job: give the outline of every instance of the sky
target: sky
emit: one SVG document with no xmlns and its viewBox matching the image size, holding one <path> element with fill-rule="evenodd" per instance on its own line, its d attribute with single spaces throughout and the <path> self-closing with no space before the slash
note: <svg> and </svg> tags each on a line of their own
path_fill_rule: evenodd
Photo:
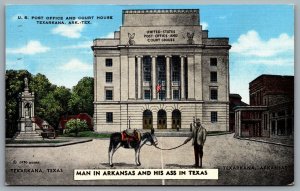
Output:
<svg viewBox="0 0 300 191">
<path fill-rule="evenodd" d="M 209 37 L 228 37 L 231 46 L 229 59 L 230 75 L 230 93 L 237 93 L 241 95 L 244 102 L 249 103 L 249 83 L 261 74 L 294 75 L 294 7 L 290 5 L 170 5 L 141 5 L 137 6 L 123 5 L 31 5 L 8 5 L 6 9 L 6 69 L 25 69 L 34 74 L 40 73 L 45 74 L 52 84 L 72 88 L 84 76 L 93 76 L 93 53 L 90 47 L 94 38 L 108 38 L 113 37 L 113 32 L 118 30 L 122 23 L 122 9 L 200 9 L 200 25 L 209 31 Z M 91 24 L 37 24 L 37 21 L 47 21 L 45 17 L 76 17 L 76 21 L 80 17 L 87 17 L 94 16 L 94 18 L 89 20 Z M 113 16 L 113 20 L 96 19 L 97 16 Z"/>
</svg>

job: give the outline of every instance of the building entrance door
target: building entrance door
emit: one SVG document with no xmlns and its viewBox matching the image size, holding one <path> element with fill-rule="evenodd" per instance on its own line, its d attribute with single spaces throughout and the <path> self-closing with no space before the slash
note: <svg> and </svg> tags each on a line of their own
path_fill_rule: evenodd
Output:
<svg viewBox="0 0 300 191">
<path fill-rule="evenodd" d="M 143 113 L 143 129 L 152 129 L 153 127 L 153 122 L 152 124 L 153 120 L 152 113 L 150 110 L 145 110 Z"/>
<path fill-rule="evenodd" d="M 157 128 L 160 129 L 167 129 L 167 120 L 166 111 L 164 110 L 160 110 L 158 111 L 157 122 Z"/>
<path fill-rule="evenodd" d="M 181 112 L 177 109 L 173 111 L 172 114 L 172 128 L 174 129 L 181 128 Z"/>
</svg>

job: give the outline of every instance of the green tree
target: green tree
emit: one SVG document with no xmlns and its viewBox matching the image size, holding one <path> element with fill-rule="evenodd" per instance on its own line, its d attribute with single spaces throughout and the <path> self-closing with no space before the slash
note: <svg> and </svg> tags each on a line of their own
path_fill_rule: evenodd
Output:
<svg viewBox="0 0 300 191">
<path fill-rule="evenodd" d="M 88 126 L 85 120 L 76 119 L 72 119 L 70 120 L 66 123 L 66 127 L 65 132 L 66 134 L 75 133 L 75 136 L 77 136 L 79 132 L 89 130 L 88 127 Z"/>
<path fill-rule="evenodd" d="M 77 85 L 73 87 L 73 89 L 71 97 L 68 104 L 69 104 L 69 108 L 72 113 L 74 114 L 83 113 L 87 113 L 92 116 L 93 116 L 94 106 L 93 108 L 94 94 L 94 79 L 91 77 L 84 77 L 79 81 Z"/>
<path fill-rule="evenodd" d="M 64 112 L 65 113 L 69 112 L 69 110 L 68 103 L 71 98 L 71 94 L 72 96 L 70 89 L 67 88 L 63 86 L 59 86 L 61 87 L 56 87 L 54 92 L 54 96 L 57 101 L 58 99 L 58 101 L 60 104 Z"/>
<path fill-rule="evenodd" d="M 6 75 L 6 137 L 12 137 L 17 130 L 19 115 L 19 94 L 24 91 L 24 78 L 27 77 L 29 82 L 29 90 L 35 94 L 35 116 L 38 116 L 46 121 L 55 128 L 58 126 L 60 116 L 67 113 L 71 113 L 75 114 L 82 113 L 87 113 L 92 116 L 93 112 L 94 86 L 93 88 L 94 80 L 90 77 L 83 77 L 74 88 L 72 92 L 69 89 L 62 86 L 60 87 L 52 84 L 45 75 L 39 73 L 35 75 L 33 75 L 26 70 L 7 70 Z"/>
<path fill-rule="evenodd" d="M 31 81 L 29 81 L 29 87 L 31 91 L 35 93 L 35 115 L 36 115 L 44 119 L 45 118 L 45 114 L 44 110 L 47 109 L 42 105 L 41 101 L 47 97 L 49 93 L 51 93 L 54 89 L 55 87 L 53 86 L 45 75 L 39 73 L 33 77 Z M 52 125 L 54 124 L 49 123 Z"/>
<path fill-rule="evenodd" d="M 49 91 L 53 91 L 55 88 L 55 86 L 51 84 L 47 77 L 44 75 L 39 73 L 34 76 L 33 77 L 29 84 L 30 90 L 34 92 L 37 99 L 39 99 L 46 96 L 47 95 Z"/>
<path fill-rule="evenodd" d="M 46 96 L 42 97 L 39 101 L 40 106 L 39 109 L 39 116 L 45 120 L 51 125 L 55 127 L 57 127 L 59 122 L 60 116 L 68 112 L 68 99 L 69 101 L 71 95 L 70 90 L 64 87 L 55 87 L 55 89 L 54 90 L 49 92 Z"/>
</svg>

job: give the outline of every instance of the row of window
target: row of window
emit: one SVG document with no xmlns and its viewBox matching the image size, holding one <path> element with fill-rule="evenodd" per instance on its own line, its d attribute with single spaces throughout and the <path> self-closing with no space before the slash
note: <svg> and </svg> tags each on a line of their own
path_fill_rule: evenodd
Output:
<svg viewBox="0 0 300 191">
<path fill-rule="evenodd" d="M 111 67 L 113 64 L 113 62 L 111 58 L 107 58 L 105 61 L 105 65 L 108 67 Z M 217 66 L 217 58 L 210 58 L 210 66 Z M 151 61 L 150 57 L 144 57 L 145 61 L 144 59 L 144 62 L 151 62 Z M 173 57 L 171 58 L 177 59 L 177 57 Z M 178 60 L 174 60 L 175 63 L 177 63 L 176 61 Z"/>
<path fill-rule="evenodd" d="M 210 100 L 218 100 L 218 90 L 216 89 L 210 89 Z M 113 100 L 113 90 L 111 89 L 106 89 L 105 92 L 105 96 L 106 100 Z M 164 90 L 160 90 L 159 94 L 158 92 L 158 97 L 160 100 L 164 100 L 166 97 L 166 91 Z M 175 100 L 179 100 L 180 98 L 180 90 L 173 90 L 173 99 Z M 151 99 L 151 90 L 144 90 L 144 99 L 149 100 Z"/>
<path fill-rule="evenodd" d="M 145 90 L 144 91 L 144 99 L 149 100 L 151 99 L 151 90 L 149 89 Z M 177 88 L 177 90 L 173 90 L 173 99 L 175 100 L 179 100 L 180 98 L 180 92 Z M 164 90 L 160 90 L 160 93 L 159 91 L 158 96 L 160 100 L 164 100 L 166 97 L 166 91 Z"/>
<path fill-rule="evenodd" d="M 172 76 L 173 81 L 179 81 L 180 79 L 180 60 L 176 57 L 172 57 L 172 61 L 174 64 Z M 144 81 L 151 81 L 151 58 L 149 57 L 144 57 Z M 163 62 L 164 57 L 158 57 L 157 63 L 158 75 L 158 79 L 166 80 L 165 79 L 165 69 L 164 60 Z M 210 100 L 218 100 L 218 92 L 217 88 L 211 88 L 210 91 Z M 211 73 L 210 71 L 210 81 L 214 83 L 218 81 L 218 76 L 216 71 L 212 71 Z M 112 83 L 113 81 L 113 73 L 111 72 L 106 72 L 106 74 L 105 78 L 107 83 Z M 162 88 L 158 94 L 158 98 L 163 101 L 166 97 L 166 91 Z M 106 90 L 106 100 L 113 100 L 113 91 L 111 90 Z M 178 90 L 173 90 L 172 95 L 173 93 L 173 99 L 175 100 L 179 100 L 180 98 L 180 91 Z M 149 90 L 144 90 L 144 99 L 148 100 L 151 99 L 151 91 Z M 105 60 L 105 62 L 107 67 L 111 67 L 113 64 L 113 62 L 111 58 L 109 58 Z M 217 66 L 217 58 L 210 58 L 210 65 L 213 66 Z"/>
<path fill-rule="evenodd" d="M 113 90 L 111 89 L 106 89 L 105 92 L 105 96 L 106 100 L 113 100 Z M 144 90 L 144 99 L 149 100 L 151 99 L 151 90 Z M 166 92 L 165 90 L 161 90 L 158 94 L 158 96 L 160 100 L 164 100 L 166 97 Z M 178 90 L 173 90 L 173 99 L 175 100 L 179 100 L 180 96 L 180 91 Z"/>
<path fill-rule="evenodd" d="M 218 89 L 215 87 L 211 88 L 210 89 L 210 100 L 218 100 Z M 211 71 L 210 74 L 210 82 L 213 82 L 214 83 L 218 81 L 218 76 L 216 71 Z M 210 66 L 217 66 L 217 58 L 210 58 Z M 211 112 L 211 119 L 212 123 L 214 120 L 216 123 L 217 119 L 217 112 Z"/>
<path fill-rule="evenodd" d="M 151 80 L 151 58 L 149 61 L 148 57 L 145 57 L 144 62 L 143 69 L 144 77 L 144 81 L 146 82 L 150 82 Z M 180 62 L 178 62 L 174 61 L 172 71 L 172 81 L 180 81 Z M 158 65 L 158 75 L 159 79 L 165 79 L 165 67 L 163 66 Z M 210 72 L 210 81 L 213 82 L 217 82 L 217 72 Z M 112 79 L 113 75 L 112 72 L 106 72 L 106 82 L 112 82 L 113 78 Z M 212 66 L 216 66 L 217 64 L 217 59 L 215 58 L 211 58 L 210 61 L 210 65 Z M 106 59 L 106 61 L 105 62 L 107 67 L 111 67 L 113 63 L 112 64 L 112 59 Z"/>
<path fill-rule="evenodd" d="M 211 114 L 211 122 L 214 123 L 218 121 L 218 113 L 216 111 L 212 111 Z M 112 123 L 113 121 L 113 112 L 106 112 L 106 122 L 108 123 Z"/>
<path fill-rule="evenodd" d="M 113 73 L 111 72 L 106 72 L 106 82 L 109 83 L 113 82 Z M 210 72 L 210 81 L 213 82 L 217 82 L 217 72 Z M 150 80 L 151 82 L 151 74 L 147 80 Z M 144 79 L 146 82 L 145 76 L 144 74 Z M 179 81 L 179 76 L 178 79 Z M 174 82 L 174 77 L 173 80 Z"/>
</svg>

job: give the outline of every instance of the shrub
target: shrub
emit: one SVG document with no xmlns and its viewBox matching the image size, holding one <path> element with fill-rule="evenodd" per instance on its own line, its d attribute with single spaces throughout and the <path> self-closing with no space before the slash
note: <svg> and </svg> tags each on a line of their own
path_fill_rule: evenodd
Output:
<svg viewBox="0 0 300 191">
<path fill-rule="evenodd" d="M 66 124 L 66 128 L 64 132 L 64 133 L 68 134 L 73 133 L 75 133 L 75 136 L 77 136 L 79 132 L 89 130 L 87 123 L 85 120 L 76 119 L 73 119 L 69 120 Z"/>
</svg>

